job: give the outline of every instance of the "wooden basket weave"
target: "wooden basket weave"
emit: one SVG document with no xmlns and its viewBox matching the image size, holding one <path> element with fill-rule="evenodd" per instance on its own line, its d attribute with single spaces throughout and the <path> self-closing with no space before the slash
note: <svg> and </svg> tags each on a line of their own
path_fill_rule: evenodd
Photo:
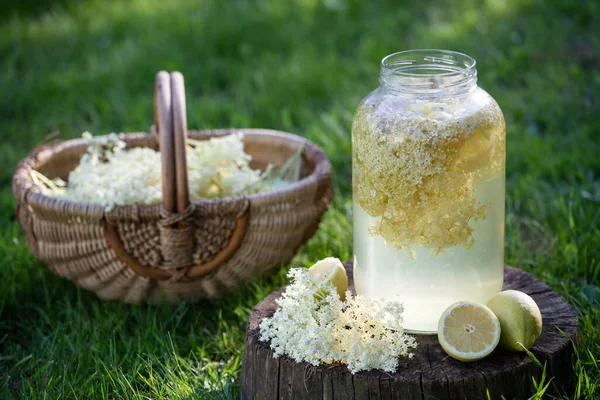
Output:
<svg viewBox="0 0 600 400">
<path fill-rule="evenodd" d="M 161 150 L 163 185 L 163 204 L 153 206 L 141 205 L 118 206 L 110 211 L 99 205 L 72 202 L 43 195 L 31 179 L 30 170 L 36 170 L 50 177 L 66 178 L 88 148 L 84 139 L 72 140 L 37 148 L 18 165 L 13 177 L 13 193 L 16 198 L 18 220 L 25 233 L 29 249 L 53 271 L 105 299 L 118 299 L 134 304 L 145 299 L 174 303 L 202 298 L 215 298 L 246 285 L 253 278 L 265 274 L 292 258 L 299 246 L 314 234 L 323 215 L 334 196 L 330 178 L 331 166 L 324 152 L 312 143 L 298 136 L 270 130 L 243 129 L 245 151 L 252 156 L 251 168 L 265 168 L 268 164 L 281 165 L 303 146 L 300 180 L 282 189 L 252 195 L 189 202 L 185 152 L 187 135 L 198 140 L 230 134 L 237 130 L 187 131 L 183 76 L 175 72 L 170 75 L 164 71 L 157 74 L 155 96 L 155 125 L 159 134 L 132 133 L 119 135 L 129 147 L 148 147 Z"/>
</svg>

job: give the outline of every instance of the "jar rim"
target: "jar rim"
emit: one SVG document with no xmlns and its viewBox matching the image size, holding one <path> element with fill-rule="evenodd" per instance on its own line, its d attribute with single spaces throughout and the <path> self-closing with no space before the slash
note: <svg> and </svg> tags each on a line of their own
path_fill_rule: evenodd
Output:
<svg viewBox="0 0 600 400">
<path fill-rule="evenodd" d="M 388 55 L 381 60 L 381 68 L 389 71 L 395 75 L 416 76 L 430 75 L 445 76 L 465 73 L 476 69 L 476 60 L 467 54 L 451 50 L 435 49 L 412 49 L 396 52 Z M 423 66 L 430 65 L 422 62 L 441 65 L 440 72 L 427 74 L 410 72 L 411 66 Z M 405 66 L 409 68 L 401 68 Z"/>
<path fill-rule="evenodd" d="M 436 49 L 415 49 L 393 53 L 383 58 L 381 62 L 380 81 L 383 85 L 394 91 L 426 95 L 435 94 L 439 95 L 460 93 L 468 90 L 477 84 L 477 72 L 475 59 L 465 54 L 456 51 Z"/>
</svg>

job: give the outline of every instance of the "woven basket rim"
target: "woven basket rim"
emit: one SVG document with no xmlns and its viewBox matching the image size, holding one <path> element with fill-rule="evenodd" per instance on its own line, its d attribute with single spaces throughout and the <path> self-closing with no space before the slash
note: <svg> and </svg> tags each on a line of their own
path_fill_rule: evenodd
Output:
<svg viewBox="0 0 600 400">
<path fill-rule="evenodd" d="M 66 214 L 70 214 L 82 216 L 87 215 L 119 219 L 133 211 L 149 215 L 159 215 L 163 203 L 149 205 L 145 204 L 118 205 L 108 212 L 105 206 L 92 203 L 85 203 L 48 196 L 38 191 L 28 172 L 36 169 L 37 158 L 41 153 L 59 149 L 64 146 L 74 146 L 85 145 L 85 140 L 81 138 L 75 138 L 49 144 L 37 146 L 18 164 L 13 176 L 13 193 L 16 198 L 30 204 L 52 204 Z M 229 129 L 189 130 L 190 136 L 200 135 L 215 136 L 222 136 L 238 132 L 245 133 L 245 137 L 272 136 L 305 146 L 304 152 L 308 151 L 314 153 L 315 164 L 310 174 L 282 188 L 254 194 L 238 196 L 233 196 L 195 201 L 189 202 L 196 207 L 208 207 L 225 203 L 235 203 L 246 199 L 252 202 L 257 200 L 266 201 L 280 197 L 286 197 L 301 192 L 325 176 L 331 174 L 331 165 L 324 151 L 318 146 L 306 138 L 286 132 L 271 129 L 249 128 L 227 128 Z M 151 138 L 152 134 L 145 132 L 124 132 L 118 134 L 121 139 Z M 57 156 L 53 153 L 49 158 Z M 16 178 L 21 173 L 20 179 Z M 27 173 L 23 178 L 23 172 Z"/>
</svg>

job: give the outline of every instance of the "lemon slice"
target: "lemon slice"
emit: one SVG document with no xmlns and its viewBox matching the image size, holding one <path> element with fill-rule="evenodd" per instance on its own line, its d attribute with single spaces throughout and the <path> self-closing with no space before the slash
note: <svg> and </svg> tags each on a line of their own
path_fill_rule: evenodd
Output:
<svg viewBox="0 0 600 400">
<path fill-rule="evenodd" d="M 474 302 L 462 301 L 453 304 L 445 310 L 439 321 L 438 328 L 438 339 L 443 349 L 452 357 L 461 361 L 477 361 L 487 356 L 495 349 L 499 342 L 501 334 L 501 330 L 499 320 L 487 306 Z"/>
<path fill-rule="evenodd" d="M 345 293 L 348 289 L 348 279 L 346 271 L 339 258 L 329 257 L 315 263 L 309 270 L 309 272 L 318 283 L 325 284 L 331 282 L 336 289 L 342 301 L 345 301 Z M 317 297 L 322 297 L 322 294 L 317 293 Z"/>
</svg>

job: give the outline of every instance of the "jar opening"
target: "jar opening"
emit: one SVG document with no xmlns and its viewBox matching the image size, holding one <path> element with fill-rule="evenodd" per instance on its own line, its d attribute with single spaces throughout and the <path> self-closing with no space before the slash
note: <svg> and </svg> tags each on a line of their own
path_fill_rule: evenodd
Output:
<svg viewBox="0 0 600 400">
<path fill-rule="evenodd" d="M 395 91 L 417 94 L 433 94 L 438 95 L 455 94 L 467 91 L 476 85 L 477 81 L 476 61 L 471 57 L 462 53 L 445 50 L 412 50 L 399 52 L 386 56 L 381 63 L 380 81 L 383 86 Z"/>
</svg>

